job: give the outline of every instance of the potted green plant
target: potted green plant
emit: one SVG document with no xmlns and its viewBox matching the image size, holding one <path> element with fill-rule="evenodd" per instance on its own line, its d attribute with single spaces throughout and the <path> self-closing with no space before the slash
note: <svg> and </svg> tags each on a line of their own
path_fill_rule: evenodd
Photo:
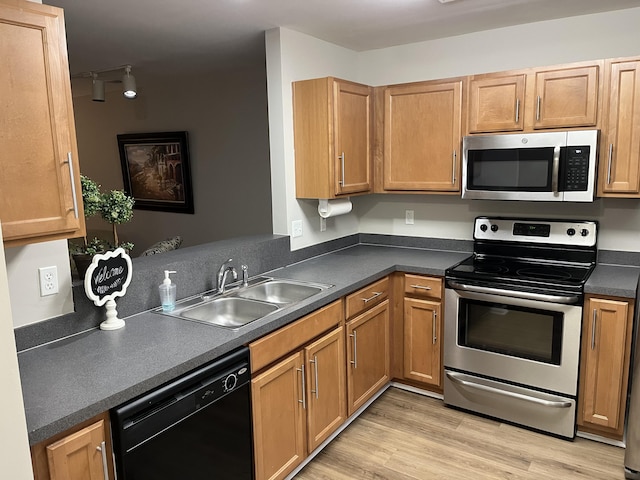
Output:
<svg viewBox="0 0 640 480">
<path fill-rule="evenodd" d="M 95 237 L 89 241 L 84 236 L 82 244 L 70 242 L 70 251 L 80 278 L 83 278 L 86 271 L 92 260 L 94 255 L 116 248 L 121 247 L 128 252 L 133 248 L 134 244 L 130 242 L 119 242 L 116 226 L 130 221 L 133 215 L 133 209 L 134 199 L 121 190 L 113 190 L 105 194 L 100 191 L 100 185 L 84 175 L 81 175 L 82 194 L 85 217 L 86 219 L 99 213 L 102 218 L 113 226 L 113 242 Z"/>
</svg>

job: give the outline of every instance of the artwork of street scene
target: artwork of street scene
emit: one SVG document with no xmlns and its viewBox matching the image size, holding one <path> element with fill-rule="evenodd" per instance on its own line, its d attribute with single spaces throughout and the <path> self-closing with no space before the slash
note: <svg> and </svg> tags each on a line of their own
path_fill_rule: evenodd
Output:
<svg viewBox="0 0 640 480">
<path fill-rule="evenodd" d="M 179 143 L 167 143 L 165 144 L 141 144 L 125 146 L 131 184 L 131 193 L 136 199 L 172 202 L 184 202 L 185 196 L 184 177 Z"/>
</svg>

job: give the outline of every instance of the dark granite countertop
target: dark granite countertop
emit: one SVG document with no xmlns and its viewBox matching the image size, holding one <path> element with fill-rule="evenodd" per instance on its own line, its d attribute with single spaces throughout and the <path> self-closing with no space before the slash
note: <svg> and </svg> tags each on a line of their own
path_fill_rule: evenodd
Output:
<svg viewBox="0 0 640 480">
<path fill-rule="evenodd" d="M 366 245 L 357 245 L 269 272 L 270 276 L 334 284 L 333 288 L 237 330 L 231 330 L 147 312 L 127 317 L 124 329 L 112 331 L 92 330 L 18 353 L 30 444 L 35 444 L 98 414 L 129 400 L 325 305 L 394 271 L 436 275 L 443 275 L 446 268 L 466 258 L 468 253 Z"/>
<path fill-rule="evenodd" d="M 30 444 L 35 444 L 98 414 L 129 400 L 259 337 L 299 318 L 394 271 L 443 276 L 446 268 L 468 257 L 468 252 L 406 248 L 362 244 L 319 256 L 269 272 L 269 276 L 333 284 L 333 288 L 237 330 L 231 330 L 147 312 L 140 313 L 126 318 L 126 328 L 114 331 L 102 331 L 95 329 L 18 353 Z M 586 292 L 635 298 L 640 268 L 605 265 L 596 268 L 587 285 Z"/>
<path fill-rule="evenodd" d="M 629 298 L 635 298 L 640 277 L 640 267 L 602 264 L 598 264 L 588 279 L 584 289 L 585 293 L 589 293 L 596 294 Z"/>
</svg>

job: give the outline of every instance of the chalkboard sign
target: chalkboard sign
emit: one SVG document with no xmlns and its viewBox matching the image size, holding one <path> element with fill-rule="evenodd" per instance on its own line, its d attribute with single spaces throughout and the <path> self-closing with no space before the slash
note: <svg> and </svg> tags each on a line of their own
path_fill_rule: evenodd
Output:
<svg viewBox="0 0 640 480">
<path fill-rule="evenodd" d="M 102 306 L 108 301 L 125 295 L 128 286 L 131 280 L 132 272 L 132 266 L 130 258 L 122 247 L 108 253 L 95 255 L 85 275 L 84 284 L 86 294 L 90 300 L 92 300 L 96 306 Z"/>
</svg>

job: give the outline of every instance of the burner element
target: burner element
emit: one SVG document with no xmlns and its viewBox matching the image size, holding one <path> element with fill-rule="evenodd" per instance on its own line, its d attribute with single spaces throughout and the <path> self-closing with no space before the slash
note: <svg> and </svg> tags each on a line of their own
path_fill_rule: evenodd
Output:
<svg viewBox="0 0 640 480">
<path fill-rule="evenodd" d="M 570 272 L 558 268 L 544 267 L 537 267 L 533 268 L 522 268 L 517 270 L 516 273 L 519 276 L 524 278 L 545 279 L 549 279 L 566 280 L 571 279 L 572 276 Z"/>
</svg>

